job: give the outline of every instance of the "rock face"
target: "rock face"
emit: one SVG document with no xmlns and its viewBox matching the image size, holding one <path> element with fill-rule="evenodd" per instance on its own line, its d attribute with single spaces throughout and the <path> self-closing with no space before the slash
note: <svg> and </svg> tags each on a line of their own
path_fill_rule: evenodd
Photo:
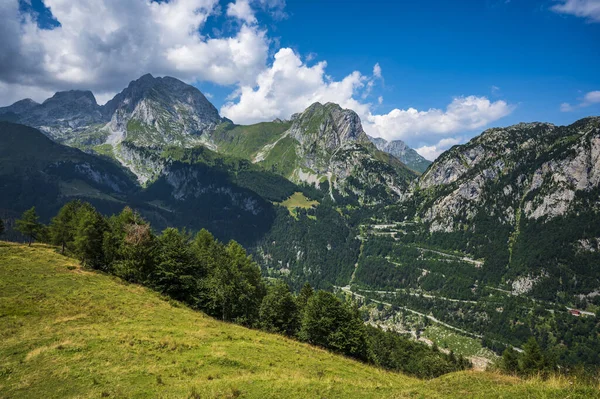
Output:
<svg viewBox="0 0 600 399">
<path fill-rule="evenodd" d="M 272 145 L 261 153 L 261 160 L 269 160 L 271 153 L 293 152 L 293 166 L 285 169 L 293 171 L 288 177 L 295 181 L 316 184 L 328 181 L 331 198 L 335 200 L 335 192 L 344 197 L 355 197 L 362 203 L 378 203 L 386 201 L 394 201 L 401 197 L 407 188 L 409 181 L 415 177 L 400 161 L 376 149 L 364 131 L 359 117 L 354 111 L 341 108 L 338 104 L 329 103 L 325 104 L 315 103 L 301 113 L 292 116 L 292 125 L 283 136 L 290 139 L 285 149 Z"/>
<path fill-rule="evenodd" d="M 590 117 L 568 126 L 558 126 L 542 123 L 519 124 L 505 128 L 489 129 L 466 144 L 455 147 L 440 156 L 413 185 L 403 204 L 419 226 L 422 237 L 428 237 L 437 245 L 470 253 L 485 260 L 483 271 L 488 278 L 512 285 L 512 292 L 550 299 L 564 292 L 586 295 L 597 290 L 600 284 L 598 241 L 600 234 L 600 117 Z"/>
<path fill-rule="evenodd" d="M 102 108 L 98 105 L 94 96 L 91 91 L 70 90 L 72 91 L 58 92 L 52 97 L 39 104 L 29 99 L 22 100 L 8 107 L 0 108 L 0 114 L 13 113 L 16 117 L 14 121 L 37 128 L 56 140 L 61 141 L 66 140 L 71 135 L 75 135 L 92 125 L 103 122 Z"/>
<path fill-rule="evenodd" d="M 432 200 L 420 211 L 424 221 L 430 223 L 430 230 L 450 232 L 459 230 L 470 224 L 476 215 L 482 212 L 495 217 L 502 223 L 514 224 L 520 212 L 527 219 L 550 219 L 562 216 L 575 209 L 577 193 L 590 191 L 598 187 L 600 182 L 600 118 L 588 118 L 564 128 L 542 123 L 520 124 L 500 129 L 490 129 L 463 146 L 458 146 L 443 154 L 418 181 L 414 188 L 414 194 Z"/>
<path fill-rule="evenodd" d="M 197 88 L 170 77 L 156 78 L 148 74 L 130 83 L 128 87 L 103 106 L 99 106 L 90 91 L 74 91 L 59 92 L 41 104 L 37 104 L 31 100 L 22 100 L 8 107 L 0 108 L 0 118 L 24 124 L 37 128 L 58 142 L 86 150 L 94 149 L 98 146 L 107 145 L 111 148 L 110 154 L 137 175 L 140 182 L 145 183 L 157 176 L 156 162 L 149 166 L 141 153 L 133 154 L 134 149 L 171 145 L 190 147 L 207 141 L 206 133 L 211 132 L 217 125 L 225 120 L 220 117 L 216 109 Z"/>
<path fill-rule="evenodd" d="M 432 162 L 424 158 L 413 149 L 409 147 L 406 143 L 401 140 L 388 141 L 382 138 L 379 138 L 368 136 L 369 140 L 380 150 L 396 157 L 410 168 L 422 174 L 429 166 Z"/>
<path fill-rule="evenodd" d="M 222 120 L 217 110 L 198 89 L 171 77 L 155 78 L 148 74 L 130 83 L 128 87 L 118 94 L 102 108 L 102 112 L 109 121 L 105 128 L 110 132 L 108 143 L 117 143 L 125 140 L 140 146 L 172 145 L 187 146 L 200 143 L 202 134 L 213 130 Z"/>
</svg>

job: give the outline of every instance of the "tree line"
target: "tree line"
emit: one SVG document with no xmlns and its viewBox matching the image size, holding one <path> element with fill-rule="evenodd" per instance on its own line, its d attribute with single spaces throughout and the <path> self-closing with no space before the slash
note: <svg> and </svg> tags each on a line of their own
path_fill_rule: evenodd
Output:
<svg viewBox="0 0 600 399">
<path fill-rule="evenodd" d="M 262 279 L 260 268 L 237 242 L 220 243 L 205 229 L 193 235 L 184 230 L 169 227 L 157 235 L 143 218 L 129 207 L 110 217 L 103 216 L 89 203 L 76 200 L 65 204 L 47 226 L 40 224 L 34 208 L 28 209 L 16 223 L 16 228 L 27 237 L 30 246 L 33 239 L 55 245 L 64 254 L 76 257 L 83 266 L 115 275 L 127 281 L 143 285 L 218 319 L 283 335 L 390 370 L 400 371 L 423 378 L 430 378 L 470 367 L 469 360 L 435 350 L 393 332 L 365 325 L 363 316 L 355 303 L 341 299 L 330 292 L 314 289 L 307 283 L 295 295 L 284 281 L 273 282 Z"/>
</svg>

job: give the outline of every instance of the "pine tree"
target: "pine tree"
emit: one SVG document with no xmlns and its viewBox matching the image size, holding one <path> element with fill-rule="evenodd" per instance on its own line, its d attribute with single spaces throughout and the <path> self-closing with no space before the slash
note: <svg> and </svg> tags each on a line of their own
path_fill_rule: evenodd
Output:
<svg viewBox="0 0 600 399">
<path fill-rule="evenodd" d="M 196 264 L 196 260 L 189 244 L 189 237 L 184 231 L 183 233 L 174 228 L 167 228 L 158 239 L 157 263 L 155 271 L 151 274 L 151 284 L 158 290 L 175 299 L 189 304 L 193 306 L 197 306 L 199 297 L 199 280 L 202 276 L 197 271 Z"/>
<path fill-rule="evenodd" d="M 5 229 L 4 223 L 2 219 L 0 219 L 0 235 L 2 235 L 4 233 Z"/>
<path fill-rule="evenodd" d="M 96 269 L 106 269 L 105 266 L 103 248 L 103 241 L 104 233 L 107 229 L 106 222 L 102 216 L 89 204 L 85 204 L 77 213 L 76 218 L 76 222 L 74 236 L 74 251 L 84 266 Z"/>
<path fill-rule="evenodd" d="M 310 284 L 306 282 L 301 289 L 296 299 L 297 304 L 299 312 L 302 313 L 304 310 L 309 300 L 313 295 L 314 291 Z"/>
<path fill-rule="evenodd" d="M 505 372 L 509 374 L 517 374 L 519 371 L 519 360 L 518 353 L 511 348 L 506 348 L 503 353 L 500 365 L 501 369 Z"/>
<path fill-rule="evenodd" d="M 16 229 L 23 234 L 28 237 L 28 245 L 30 246 L 32 242 L 36 237 L 42 226 L 38 221 L 39 217 L 36 212 L 34 206 L 23 213 L 21 219 L 16 219 Z"/>
<path fill-rule="evenodd" d="M 64 254 L 67 246 L 72 246 L 74 239 L 74 234 L 76 225 L 77 212 L 83 206 L 79 199 L 68 203 L 63 206 L 55 217 L 51 219 L 49 230 L 50 240 L 52 244 L 61 246 L 61 253 Z"/>
<path fill-rule="evenodd" d="M 521 360 L 520 368 L 523 373 L 529 375 L 539 372 L 544 371 L 544 365 L 545 365 L 543 353 L 537 341 L 534 337 L 530 337 L 527 342 L 523 347 L 524 353 Z"/>
<path fill-rule="evenodd" d="M 358 313 L 358 309 L 343 303 L 331 293 L 323 291 L 317 291 L 309 300 L 305 308 L 299 337 L 304 341 L 327 348 L 340 353 L 360 359 L 365 359 L 367 355 L 367 346 L 366 329 L 363 322 Z"/>
<path fill-rule="evenodd" d="M 210 245 L 215 245 L 214 249 L 205 248 L 203 244 L 194 244 L 203 248 L 204 256 L 210 257 L 211 265 L 204 285 L 206 291 L 201 305 L 207 313 L 226 321 L 232 321 L 249 326 L 255 325 L 258 321 L 260 304 L 265 294 L 265 288 L 258 265 L 247 255 L 245 250 L 236 241 L 231 241 L 226 247 L 216 243 Z M 210 239 L 208 235 L 204 234 L 196 240 Z"/>
<path fill-rule="evenodd" d="M 149 224 L 136 216 L 132 223 L 126 223 L 122 225 L 122 239 L 119 243 L 118 253 L 120 260 L 115 263 L 114 268 L 117 275 L 129 281 L 144 284 L 150 282 L 151 276 L 155 271 L 157 246 L 157 240 Z M 104 247 L 106 247 L 106 234 L 105 236 Z"/>
<path fill-rule="evenodd" d="M 263 300 L 260 309 L 260 322 L 262 328 L 270 332 L 281 333 L 290 336 L 294 336 L 299 328 L 299 322 L 298 307 L 289 287 L 286 283 L 281 282 L 269 287 L 266 295 Z"/>
</svg>

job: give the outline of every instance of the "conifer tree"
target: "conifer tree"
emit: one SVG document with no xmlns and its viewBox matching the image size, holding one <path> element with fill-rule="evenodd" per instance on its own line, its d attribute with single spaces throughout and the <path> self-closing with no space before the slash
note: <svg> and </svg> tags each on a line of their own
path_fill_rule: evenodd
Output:
<svg viewBox="0 0 600 399">
<path fill-rule="evenodd" d="M 260 317 L 261 327 L 267 331 L 284 334 L 288 336 L 295 336 L 299 326 L 298 307 L 289 287 L 286 283 L 281 282 L 269 287 L 266 295 L 263 300 L 260 309 Z"/>
<path fill-rule="evenodd" d="M 68 203 L 63 206 L 55 217 L 50 222 L 49 232 L 50 240 L 52 244 L 61 246 L 61 253 L 64 254 L 67 247 L 72 246 L 74 239 L 74 234 L 76 227 L 77 212 L 82 207 L 82 203 L 78 200 L 75 200 Z"/>
<path fill-rule="evenodd" d="M 36 212 L 34 206 L 23 213 L 21 219 L 16 219 L 16 229 L 23 234 L 28 237 L 28 245 L 31 246 L 32 241 L 35 239 L 42 226 L 39 222 L 39 217 Z"/>
</svg>

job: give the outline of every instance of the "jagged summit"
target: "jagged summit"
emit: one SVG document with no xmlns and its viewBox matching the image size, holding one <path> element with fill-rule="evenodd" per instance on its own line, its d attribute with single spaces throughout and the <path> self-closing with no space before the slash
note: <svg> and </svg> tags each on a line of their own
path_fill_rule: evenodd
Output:
<svg viewBox="0 0 600 399">
<path fill-rule="evenodd" d="M 117 143 L 125 140 L 140 146 L 149 146 L 169 144 L 186 146 L 197 143 L 200 135 L 212 130 L 223 121 L 217 110 L 198 89 L 172 77 L 153 77 L 149 73 L 131 82 L 128 86 L 105 105 L 103 113 L 111 119 L 107 127 L 110 132 L 109 142 Z"/>
<path fill-rule="evenodd" d="M 112 116 L 117 109 L 123 109 L 129 112 L 133 111 L 140 101 L 147 99 L 151 99 L 155 102 L 168 108 L 172 108 L 173 103 L 180 103 L 190 110 L 196 113 L 200 113 L 208 119 L 212 119 L 216 120 L 220 118 L 217 110 L 198 89 L 172 77 L 154 77 L 150 74 L 146 74 L 138 79 L 131 82 L 128 87 L 118 94 L 104 106 L 104 114 Z M 178 111 L 174 109 L 170 109 L 171 112 Z"/>
<path fill-rule="evenodd" d="M 408 146 L 404 141 L 398 140 L 388 141 L 382 138 L 368 136 L 369 139 L 378 149 L 394 156 L 400 160 L 409 167 L 417 172 L 422 173 L 427 169 L 431 162 L 420 155 L 413 149 Z"/>
<path fill-rule="evenodd" d="M 98 106 L 96 99 L 92 92 L 88 90 L 70 90 L 64 91 L 57 92 L 51 97 L 45 100 L 41 105 L 52 105 L 56 107 L 63 106 L 66 104 L 73 102 L 83 102 L 87 105 L 94 107 Z"/>
<path fill-rule="evenodd" d="M 290 131 L 291 136 L 298 140 L 302 146 L 312 146 L 317 147 L 327 152 L 334 151 L 342 145 L 354 142 L 359 142 L 364 143 L 368 142 L 367 136 L 363 129 L 359 116 L 353 111 L 348 109 L 343 109 L 338 104 L 330 103 L 323 104 L 316 102 L 309 106 L 304 112 L 297 114 L 293 121 Z"/>
</svg>

